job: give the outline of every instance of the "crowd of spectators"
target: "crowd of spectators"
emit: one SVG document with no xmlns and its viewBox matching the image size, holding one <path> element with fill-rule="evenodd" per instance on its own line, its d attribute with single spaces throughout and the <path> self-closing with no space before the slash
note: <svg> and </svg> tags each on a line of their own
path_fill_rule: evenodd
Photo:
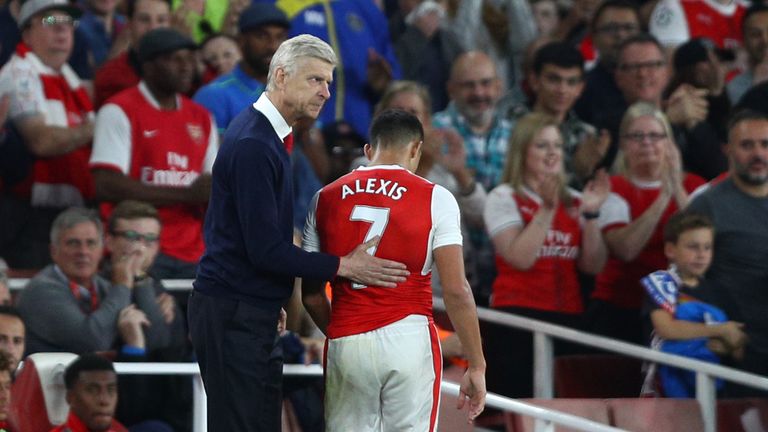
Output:
<svg viewBox="0 0 768 432">
<path fill-rule="evenodd" d="M 285 39 L 306 32 L 327 41 L 340 58 L 328 101 L 317 122 L 297 124 L 291 157 L 296 231 L 300 232 L 310 199 L 319 188 L 364 163 L 362 149 L 372 117 L 389 107 L 408 111 L 422 120 L 425 134 L 424 152 L 417 173 L 453 192 L 461 206 L 467 276 L 478 304 L 640 344 L 650 341 L 641 278 L 668 266 L 662 233 L 671 216 L 690 208 L 711 218 L 715 237 L 712 264 L 704 279 L 710 301 L 743 327 L 748 338 L 743 357 L 727 359 L 726 365 L 768 375 L 768 322 L 761 311 L 766 308 L 768 218 L 768 6 L 759 0 L 571 0 L 338 0 L 331 2 L 250 0 L 0 0 L 0 339 L 0 373 L 14 370 L 25 355 L 42 351 L 109 352 L 117 361 L 192 361 L 186 334 L 185 299 L 165 292 L 161 279 L 193 278 L 204 246 L 201 229 L 210 193 L 210 175 L 221 136 L 238 113 L 252 105 L 264 91 L 271 57 Z M 189 430 L 189 381 L 121 379 L 116 417 L 127 425 L 155 419 L 176 430 Z M 484 328 L 490 388 L 515 397 L 531 396 L 531 337 L 490 326 Z M 24 291 L 13 296 L 6 283 L 9 272 L 32 277 Z M 291 315 L 288 327 L 305 337 L 313 334 Z M 746 389 L 725 387 L 724 395 L 752 394 Z M 0 379 L 0 425 L 6 385 Z M 318 421 L 297 415 L 309 431 Z M 579 351 L 565 345 L 555 347 L 558 354 Z M 154 397 L 139 401 L 133 396 L 143 390 Z M 306 348 L 296 343 L 297 359 Z"/>
</svg>

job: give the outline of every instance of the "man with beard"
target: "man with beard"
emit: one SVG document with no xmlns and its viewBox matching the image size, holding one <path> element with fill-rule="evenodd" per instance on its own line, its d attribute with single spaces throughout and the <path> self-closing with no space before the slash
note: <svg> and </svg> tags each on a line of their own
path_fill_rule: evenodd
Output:
<svg viewBox="0 0 768 432">
<path fill-rule="evenodd" d="M 259 97 L 264 90 L 271 59 L 280 44 L 287 39 L 289 23 L 284 13 L 271 3 L 255 3 L 240 14 L 238 44 L 244 57 L 232 71 L 219 77 L 199 90 L 194 96 L 194 100 L 204 106 L 214 115 L 221 134 L 235 116 Z"/>
<path fill-rule="evenodd" d="M 765 222 L 768 217 L 768 115 L 747 110 L 737 113 L 731 120 L 726 148 L 730 166 L 728 178 L 713 186 L 694 200 L 687 209 L 706 215 L 713 221 L 715 228 L 715 243 L 714 258 L 706 277 L 713 284 L 713 303 L 724 310 L 732 320 L 744 323 L 744 329 L 749 338 L 744 357 L 736 366 L 749 372 L 764 375 L 768 374 L 768 323 L 765 319 L 765 311 L 768 306 L 768 296 L 765 289 L 768 285 L 768 265 L 765 259 L 768 254 L 768 226 Z M 734 385 L 729 391 L 729 395 L 748 395 L 756 391 Z"/>
<path fill-rule="evenodd" d="M 210 193 L 210 173 L 218 146 L 218 134 L 212 117 L 203 107 L 183 96 L 191 85 L 195 66 L 193 41 L 172 29 L 160 28 L 148 32 L 139 43 L 138 53 L 142 66 L 142 80 L 139 84 L 120 93 L 108 100 L 97 115 L 93 152 L 90 164 L 94 175 L 97 198 L 106 203 L 116 203 L 126 199 L 136 199 L 155 205 L 158 209 L 163 229 L 160 236 L 160 250 L 152 270 L 153 277 L 162 278 L 194 278 L 197 263 L 203 251 L 202 227 L 204 208 Z"/>
<path fill-rule="evenodd" d="M 446 109 L 434 115 L 433 124 L 440 129 L 454 128 L 464 140 L 467 167 L 474 172 L 475 180 L 483 185 L 486 190 L 491 190 L 498 184 L 505 162 L 512 123 L 503 117 L 498 104 L 502 94 L 502 85 L 494 63 L 488 55 L 478 51 L 472 51 L 461 55 L 453 63 L 448 84 L 448 90 L 451 101 Z M 491 244 L 483 228 L 470 230 L 470 240 L 473 248 L 477 253 L 477 267 L 475 275 L 470 275 L 470 281 L 475 291 L 476 301 L 482 305 L 486 305 L 492 282 L 495 276 L 495 266 Z"/>
</svg>

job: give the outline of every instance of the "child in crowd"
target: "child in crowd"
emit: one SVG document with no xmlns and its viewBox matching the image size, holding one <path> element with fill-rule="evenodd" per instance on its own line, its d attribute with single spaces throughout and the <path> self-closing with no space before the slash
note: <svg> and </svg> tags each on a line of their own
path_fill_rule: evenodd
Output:
<svg viewBox="0 0 768 432">
<path fill-rule="evenodd" d="M 648 293 L 645 310 L 649 315 L 653 328 L 651 345 L 656 350 L 719 364 L 720 356 L 741 356 L 746 339 L 741 323 L 728 320 L 724 312 L 707 301 L 712 292 L 703 278 L 712 260 L 714 232 L 713 224 L 704 216 L 692 213 L 679 213 L 670 218 L 664 230 L 664 252 L 670 263 L 669 269 L 654 272 L 640 280 Z M 695 376 L 693 372 L 659 364 L 657 377 L 654 365 L 649 368 L 642 393 L 670 397 L 692 397 L 695 393 Z"/>
</svg>

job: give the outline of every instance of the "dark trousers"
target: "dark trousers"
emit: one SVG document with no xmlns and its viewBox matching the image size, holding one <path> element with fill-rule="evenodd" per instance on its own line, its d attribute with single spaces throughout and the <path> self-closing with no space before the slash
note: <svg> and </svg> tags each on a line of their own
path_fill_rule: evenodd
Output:
<svg viewBox="0 0 768 432">
<path fill-rule="evenodd" d="M 279 311 L 264 310 L 240 301 L 210 296 L 194 291 L 190 296 L 188 313 L 191 338 L 200 367 L 207 396 L 208 420 L 208 432 L 277 432 L 281 431 L 282 377 L 283 356 L 281 346 L 275 342 Z"/>
</svg>

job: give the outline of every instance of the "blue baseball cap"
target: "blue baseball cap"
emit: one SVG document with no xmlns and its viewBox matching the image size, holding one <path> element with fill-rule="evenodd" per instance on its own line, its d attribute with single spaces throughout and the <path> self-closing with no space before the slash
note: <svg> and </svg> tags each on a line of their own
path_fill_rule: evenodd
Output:
<svg viewBox="0 0 768 432">
<path fill-rule="evenodd" d="M 290 24 L 285 13 L 273 4 L 267 3 L 254 3 L 242 12 L 239 18 L 238 25 L 240 34 L 256 28 L 271 24 L 289 28 Z"/>
</svg>

